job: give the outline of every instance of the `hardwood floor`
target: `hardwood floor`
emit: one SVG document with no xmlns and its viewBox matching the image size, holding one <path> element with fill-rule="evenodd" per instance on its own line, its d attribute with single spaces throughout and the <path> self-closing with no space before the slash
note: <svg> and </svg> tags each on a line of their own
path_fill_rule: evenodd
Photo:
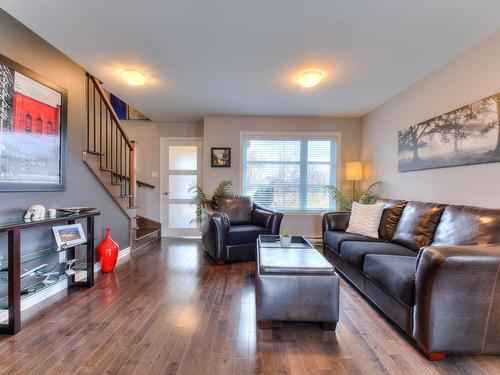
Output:
<svg viewBox="0 0 500 375">
<path fill-rule="evenodd" d="M 271 330 L 256 330 L 254 292 L 254 262 L 217 266 L 203 253 L 196 240 L 176 240 L 158 241 L 119 266 L 114 274 L 99 275 L 93 289 L 75 291 L 34 315 L 16 336 L 1 336 L 0 341 L 0 373 L 7 374 L 241 374 L 500 374 L 500 357 L 474 356 L 449 356 L 445 361 L 432 363 L 423 358 L 415 348 L 346 283 L 341 283 L 340 320 L 336 332 L 323 331 L 318 324 L 284 323 Z"/>
</svg>

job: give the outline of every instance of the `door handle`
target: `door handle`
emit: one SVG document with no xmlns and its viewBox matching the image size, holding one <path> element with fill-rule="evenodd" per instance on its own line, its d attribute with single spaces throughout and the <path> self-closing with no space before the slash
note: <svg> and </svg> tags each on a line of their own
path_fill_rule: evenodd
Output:
<svg viewBox="0 0 500 375">
<path fill-rule="evenodd" d="M 169 192 L 164 192 L 164 195 L 167 196 L 169 195 Z"/>
</svg>

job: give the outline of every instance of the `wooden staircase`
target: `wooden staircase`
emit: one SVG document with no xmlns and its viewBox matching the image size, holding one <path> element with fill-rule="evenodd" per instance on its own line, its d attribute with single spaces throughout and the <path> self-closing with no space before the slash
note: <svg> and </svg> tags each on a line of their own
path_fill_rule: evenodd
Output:
<svg viewBox="0 0 500 375">
<path fill-rule="evenodd" d="M 132 250 L 142 246 L 160 236 L 161 226 L 158 222 L 137 215 L 136 201 L 138 186 L 155 189 L 155 186 L 136 180 L 136 162 L 135 155 L 136 143 L 128 137 L 122 126 L 100 81 L 87 72 L 86 77 L 87 94 L 86 98 L 87 120 L 87 147 L 82 153 L 83 161 L 106 189 L 108 193 L 118 206 L 130 218 L 130 246 Z"/>
</svg>

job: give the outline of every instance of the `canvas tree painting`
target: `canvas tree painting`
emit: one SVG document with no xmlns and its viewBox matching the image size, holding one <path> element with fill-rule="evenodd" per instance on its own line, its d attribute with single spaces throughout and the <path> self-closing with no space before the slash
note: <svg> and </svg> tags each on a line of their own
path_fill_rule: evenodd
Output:
<svg viewBox="0 0 500 375">
<path fill-rule="evenodd" d="M 500 93 L 493 95 L 439 116 L 412 126 L 398 132 L 398 170 L 402 172 L 435 168 L 495 162 L 500 162 Z"/>
<path fill-rule="evenodd" d="M 0 191 L 31 191 L 60 190 L 64 188 L 64 149 L 63 107 L 64 93 L 49 84 L 42 83 L 43 80 L 25 68 L 5 58 L 0 56 Z"/>
</svg>

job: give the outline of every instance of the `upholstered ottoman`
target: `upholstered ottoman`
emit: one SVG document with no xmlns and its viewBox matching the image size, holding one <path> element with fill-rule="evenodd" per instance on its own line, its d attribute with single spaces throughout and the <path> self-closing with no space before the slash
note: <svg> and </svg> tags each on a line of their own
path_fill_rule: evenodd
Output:
<svg viewBox="0 0 500 375">
<path fill-rule="evenodd" d="M 292 245 L 286 248 L 280 246 L 278 236 L 262 235 L 257 242 L 256 267 L 256 290 L 257 318 L 260 328 L 270 328 L 273 321 L 297 321 L 320 322 L 325 330 L 335 330 L 339 315 L 339 278 L 331 264 L 308 242 L 303 237 L 297 236 L 292 237 Z"/>
</svg>

